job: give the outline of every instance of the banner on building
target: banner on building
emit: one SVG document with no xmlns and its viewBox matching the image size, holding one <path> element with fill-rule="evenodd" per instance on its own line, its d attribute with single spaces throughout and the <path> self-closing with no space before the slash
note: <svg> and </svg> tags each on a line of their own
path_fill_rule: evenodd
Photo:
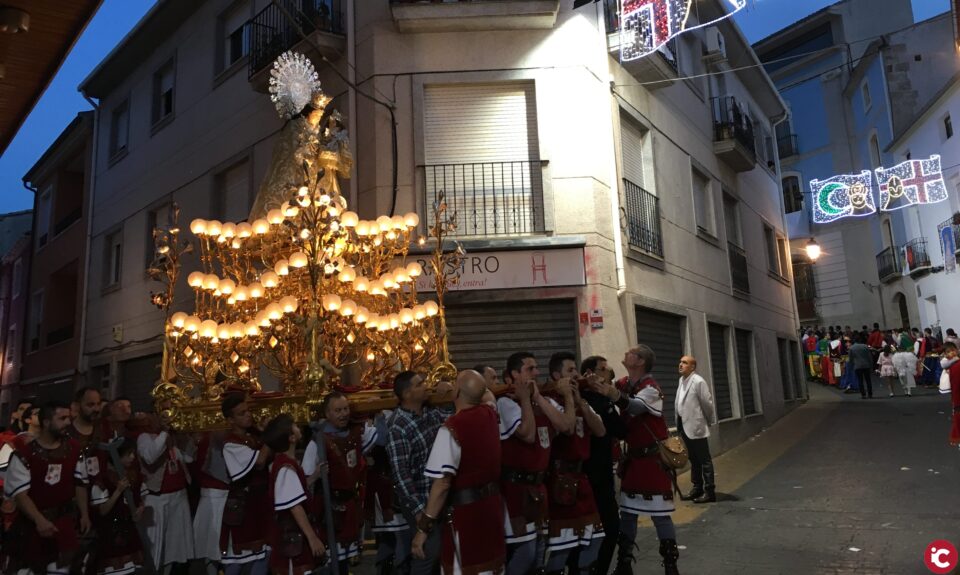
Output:
<svg viewBox="0 0 960 575">
<path fill-rule="evenodd" d="M 872 190 L 872 175 L 870 171 L 864 170 L 857 174 L 846 174 L 834 176 L 825 180 L 811 180 L 810 185 L 813 201 L 813 215 L 814 223 L 821 224 L 832 222 L 846 217 L 857 216 L 866 216 L 876 212 Z"/>
<path fill-rule="evenodd" d="M 701 15 L 697 8 L 698 0 L 622 0 L 620 11 L 620 32 L 621 62 L 641 58 L 659 49 L 672 39 L 681 33 L 714 24 L 730 16 L 745 7 L 747 0 L 721 0 L 720 4 L 729 11 L 714 19 Z"/>
<path fill-rule="evenodd" d="M 944 257 L 944 271 L 948 274 L 955 273 L 957 265 L 956 256 L 957 247 L 956 244 L 956 238 L 952 222 L 948 221 L 947 225 L 942 225 L 939 229 L 940 242 Z"/>
<path fill-rule="evenodd" d="M 917 204 L 940 203 L 948 198 L 947 190 L 942 176 L 940 155 L 933 155 L 925 160 L 908 160 L 890 168 L 879 167 L 876 172 L 880 193 L 880 210 L 885 211 L 893 211 Z"/>
</svg>

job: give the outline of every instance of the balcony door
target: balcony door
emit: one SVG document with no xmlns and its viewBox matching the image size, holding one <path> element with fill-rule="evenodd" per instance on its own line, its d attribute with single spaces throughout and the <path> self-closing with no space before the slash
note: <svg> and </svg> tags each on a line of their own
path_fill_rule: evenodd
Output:
<svg viewBox="0 0 960 575">
<path fill-rule="evenodd" d="M 424 203 L 426 215 L 431 218 L 434 203 L 439 193 L 444 192 L 448 204 L 457 214 L 457 234 L 463 236 L 521 235 L 543 232 L 545 228 L 542 174 L 540 163 L 534 85 L 531 81 L 490 84 L 429 85 L 424 88 Z"/>
</svg>

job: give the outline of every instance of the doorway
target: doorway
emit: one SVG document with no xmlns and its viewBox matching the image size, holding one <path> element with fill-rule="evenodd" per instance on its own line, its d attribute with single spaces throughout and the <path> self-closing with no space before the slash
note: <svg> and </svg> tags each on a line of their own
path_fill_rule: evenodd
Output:
<svg viewBox="0 0 960 575">
<path fill-rule="evenodd" d="M 909 312 L 906 299 L 903 293 L 899 292 L 894 295 L 894 302 L 898 307 L 900 319 L 900 326 L 904 329 L 910 329 L 910 323 Z"/>
</svg>

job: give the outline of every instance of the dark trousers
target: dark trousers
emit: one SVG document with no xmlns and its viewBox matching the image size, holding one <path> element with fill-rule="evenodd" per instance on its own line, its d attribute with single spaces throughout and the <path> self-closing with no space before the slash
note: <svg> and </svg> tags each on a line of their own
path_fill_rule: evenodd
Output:
<svg viewBox="0 0 960 575">
<path fill-rule="evenodd" d="M 861 397 L 873 397 L 871 368 L 861 368 L 854 370 L 859 382 Z"/>
<path fill-rule="evenodd" d="M 607 575 L 617 545 L 620 528 L 620 519 L 619 506 L 616 495 L 612 469 L 606 473 L 588 475 L 604 530 L 604 537 L 600 549 L 593 567 L 593 573 L 601 575 Z"/>
<path fill-rule="evenodd" d="M 409 554 L 406 565 L 395 565 L 396 572 L 407 573 L 411 575 L 434 575 L 440 571 L 440 556 L 442 544 L 441 526 L 437 524 L 431 531 L 424 546 L 425 554 L 425 559 L 418 559 Z M 401 509 L 403 515 L 410 527 L 410 534 L 406 535 L 411 542 L 416 531 L 416 518 L 405 509 Z"/>
<path fill-rule="evenodd" d="M 681 434 L 682 439 L 687 448 L 691 465 L 691 481 L 695 490 L 710 493 L 715 492 L 715 474 L 709 447 L 708 438 L 696 439 L 689 438 L 684 431 L 681 419 L 677 417 L 677 426 Z"/>
</svg>

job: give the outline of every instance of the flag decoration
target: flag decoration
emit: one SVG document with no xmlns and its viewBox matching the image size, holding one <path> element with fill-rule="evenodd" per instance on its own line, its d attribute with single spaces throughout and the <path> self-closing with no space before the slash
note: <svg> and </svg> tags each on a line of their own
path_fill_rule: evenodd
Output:
<svg viewBox="0 0 960 575">
<path fill-rule="evenodd" d="M 819 224 L 829 223 L 846 217 L 857 216 L 866 216 L 876 212 L 872 190 L 872 173 L 868 170 L 864 170 L 857 174 L 846 174 L 834 176 L 825 180 L 810 180 L 810 186 L 813 200 L 813 222 Z"/>
<path fill-rule="evenodd" d="M 893 211 L 917 204 L 937 203 L 948 199 L 948 193 L 942 176 L 940 155 L 933 155 L 925 160 L 908 160 L 890 168 L 877 167 L 876 172 L 880 193 L 880 211 Z"/>
<path fill-rule="evenodd" d="M 683 32 L 711 25 L 730 16 L 746 6 L 746 0 L 722 0 L 723 5 L 729 4 L 730 11 L 716 19 L 704 21 L 697 24 L 691 24 L 690 17 L 696 0 L 622 0 L 620 15 L 620 55 L 623 62 L 641 58 L 659 49 L 672 39 Z"/>
</svg>

